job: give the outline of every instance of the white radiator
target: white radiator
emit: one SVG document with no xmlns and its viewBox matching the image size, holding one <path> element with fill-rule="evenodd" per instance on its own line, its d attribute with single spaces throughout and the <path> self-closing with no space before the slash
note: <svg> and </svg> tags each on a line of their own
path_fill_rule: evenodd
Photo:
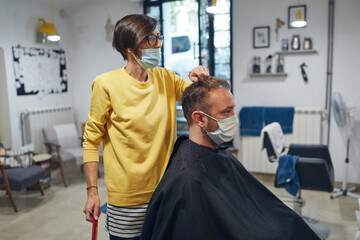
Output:
<svg viewBox="0 0 360 240">
<path fill-rule="evenodd" d="M 59 106 L 47 107 L 39 108 L 27 109 L 21 113 L 22 131 L 22 135 L 23 145 L 33 143 L 34 145 L 35 152 L 46 152 L 46 149 L 43 143 L 44 142 L 43 138 L 42 129 L 46 127 L 59 124 L 70 123 L 74 122 L 74 114 L 73 110 L 71 106 L 65 105 L 67 106 Z"/>
<path fill-rule="evenodd" d="M 322 144 L 322 122 L 326 117 L 326 111 L 319 109 L 310 109 L 296 108 L 294 117 L 293 126 L 293 134 L 285 134 L 285 142 L 287 146 L 292 143 L 305 144 Z M 241 136 L 241 150 L 240 159 L 245 167 L 251 172 L 268 173 L 275 173 L 277 168 L 277 163 L 273 163 L 269 162 L 265 149 L 260 152 L 261 142 L 259 137 L 245 136 Z"/>
</svg>

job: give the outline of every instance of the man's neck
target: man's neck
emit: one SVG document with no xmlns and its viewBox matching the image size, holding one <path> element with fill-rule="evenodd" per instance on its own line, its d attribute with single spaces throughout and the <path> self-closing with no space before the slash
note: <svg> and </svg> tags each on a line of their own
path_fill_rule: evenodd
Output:
<svg viewBox="0 0 360 240">
<path fill-rule="evenodd" d="M 215 149 L 219 146 L 213 142 L 206 133 L 206 132 L 194 124 L 195 125 L 190 126 L 189 131 L 189 139 L 194 142 L 200 145 L 211 148 L 211 149 Z"/>
</svg>

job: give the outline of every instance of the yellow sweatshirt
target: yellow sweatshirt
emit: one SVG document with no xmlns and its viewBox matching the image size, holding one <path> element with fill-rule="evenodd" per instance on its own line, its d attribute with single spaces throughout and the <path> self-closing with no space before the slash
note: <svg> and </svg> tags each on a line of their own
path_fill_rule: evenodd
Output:
<svg viewBox="0 0 360 240">
<path fill-rule="evenodd" d="M 167 166 L 176 136 L 176 101 L 180 101 L 182 93 L 190 83 L 169 70 L 158 67 L 147 71 L 149 79 L 144 83 L 140 82 L 130 76 L 123 68 L 108 72 L 97 76 L 92 85 L 92 93 L 90 110 L 84 136 L 84 162 L 99 162 L 98 146 L 103 140 L 103 152 L 105 179 L 107 187 L 108 203 L 117 206 L 127 206 L 145 203 L 149 201 Z"/>
</svg>

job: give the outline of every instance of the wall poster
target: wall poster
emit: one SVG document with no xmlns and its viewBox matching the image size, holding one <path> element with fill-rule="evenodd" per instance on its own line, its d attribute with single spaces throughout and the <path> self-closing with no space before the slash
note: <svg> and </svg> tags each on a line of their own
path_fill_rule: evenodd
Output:
<svg viewBox="0 0 360 240">
<path fill-rule="evenodd" d="M 12 47 L 14 72 L 15 78 L 15 86 L 17 91 L 17 95 L 32 95 L 36 94 L 41 95 L 67 92 L 68 88 L 66 62 L 64 50 L 60 49 L 25 47 L 18 46 Z"/>
</svg>

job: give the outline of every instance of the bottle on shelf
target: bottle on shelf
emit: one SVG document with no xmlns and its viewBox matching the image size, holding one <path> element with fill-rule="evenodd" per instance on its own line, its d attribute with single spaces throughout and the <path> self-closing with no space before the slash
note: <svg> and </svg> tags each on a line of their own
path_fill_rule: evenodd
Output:
<svg viewBox="0 0 360 240">
<path fill-rule="evenodd" d="M 303 43 L 303 49 L 306 50 L 311 50 L 312 48 L 312 39 L 309 37 L 305 37 Z"/>
<path fill-rule="evenodd" d="M 253 61 L 252 72 L 255 73 L 260 73 L 260 57 L 258 56 L 254 56 Z"/>
<path fill-rule="evenodd" d="M 271 73 L 272 63 L 272 55 L 268 55 L 265 60 L 266 69 L 266 73 Z"/>
<path fill-rule="evenodd" d="M 293 50 L 300 50 L 300 38 L 298 34 L 294 34 L 292 37 L 291 48 Z"/>
<path fill-rule="evenodd" d="M 289 49 L 289 39 L 282 39 L 281 44 L 281 50 L 284 51 L 288 51 Z"/>
<path fill-rule="evenodd" d="M 282 55 L 278 55 L 276 68 L 276 72 L 279 73 L 283 73 L 284 71 L 284 56 Z"/>
</svg>

